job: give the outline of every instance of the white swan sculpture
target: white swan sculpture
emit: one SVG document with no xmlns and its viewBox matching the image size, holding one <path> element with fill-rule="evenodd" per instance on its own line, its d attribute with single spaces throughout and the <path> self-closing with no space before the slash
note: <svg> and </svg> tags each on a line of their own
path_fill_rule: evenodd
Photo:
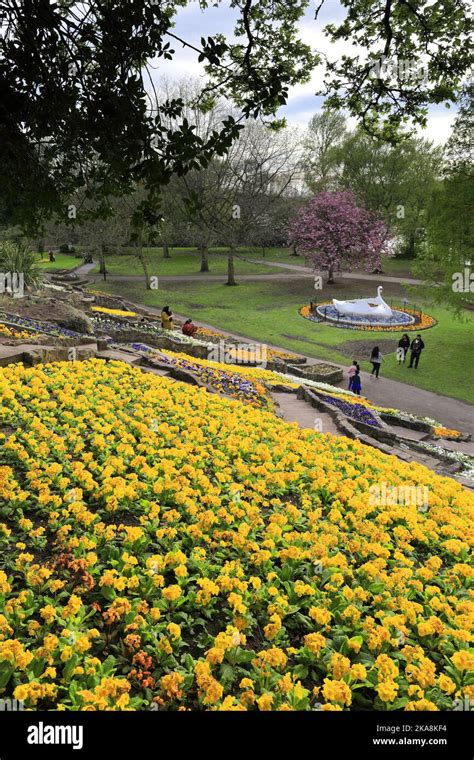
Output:
<svg viewBox="0 0 474 760">
<path fill-rule="evenodd" d="M 377 296 L 373 299 L 359 299 L 344 301 L 339 301 L 333 298 L 333 305 L 341 314 L 355 316 L 362 316 L 376 318 L 389 318 L 393 316 L 392 310 L 382 298 L 383 286 L 377 287 Z"/>
</svg>

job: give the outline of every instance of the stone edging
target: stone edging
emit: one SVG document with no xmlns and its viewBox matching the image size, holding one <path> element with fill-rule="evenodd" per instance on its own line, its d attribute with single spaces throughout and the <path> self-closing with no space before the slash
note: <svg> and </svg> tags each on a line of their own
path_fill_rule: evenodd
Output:
<svg viewBox="0 0 474 760">
<path fill-rule="evenodd" d="M 383 438 L 393 443 L 401 443 L 425 455 L 437 459 L 442 463 L 453 464 L 453 460 L 443 455 L 438 456 L 437 452 L 430 452 L 415 442 L 404 439 L 386 430 L 380 430 L 356 421 L 350 421 L 339 411 L 322 400 L 307 387 L 302 385 L 297 390 L 297 396 L 320 410 L 329 414 L 340 431 L 349 438 L 356 439 L 385 453 L 403 460 L 399 451 L 383 442 Z M 453 478 L 465 487 L 474 490 L 474 483 L 460 474 L 450 473 L 441 476 Z M 360 430 L 359 425 L 371 434 L 366 434 Z M 379 440 L 372 436 L 375 430 Z"/>
</svg>

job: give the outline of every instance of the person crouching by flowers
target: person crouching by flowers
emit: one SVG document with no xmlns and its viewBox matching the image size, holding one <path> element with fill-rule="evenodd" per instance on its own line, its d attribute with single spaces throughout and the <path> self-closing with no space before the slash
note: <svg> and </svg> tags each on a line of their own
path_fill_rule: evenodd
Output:
<svg viewBox="0 0 474 760">
<path fill-rule="evenodd" d="M 360 368 L 356 360 L 353 360 L 351 365 L 348 370 L 348 377 L 349 381 L 348 390 L 352 390 L 352 388 L 353 378 L 356 372 Z"/>
<path fill-rule="evenodd" d="M 163 329 L 171 330 L 173 327 L 173 315 L 171 310 L 169 306 L 164 306 L 161 315 L 161 325 Z"/>
<path fill-rule="evenodd" d="M 192 319 L 187 319 L 184 323 L 182 327 L 182 333 L 187 336 L 191 337 L 197 332 L 198 328 L 197 326 L 193 324 Z"/>
<path fill-rule="evenodd" d="M 352 378 L 352 383 L 351 388 L 352 392 L 356 394 L 356 395 L 360 395 L 361 391 L 361 384 L 360 369 L 358 366 Z"/>
</svg>

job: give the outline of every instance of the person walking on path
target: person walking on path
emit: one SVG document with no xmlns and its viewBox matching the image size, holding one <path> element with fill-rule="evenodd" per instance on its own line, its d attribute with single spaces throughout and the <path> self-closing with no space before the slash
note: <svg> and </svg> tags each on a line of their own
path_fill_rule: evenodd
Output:
<svg viewBox="0 0 474 760">
<path fill-rule="evenodd" d="M 380 367 L 382 360 L 383 362 L 383 357 L 380 351 L 378 346 L 375 346 L 371 352 L 370 361 L 372 365 L 372 370 L 371 375 L 374 375 L 377 379 L 379 376 Z"/>
<path fill-rule="evenodd" d="M 411 352 L 409 368 L 413 367 L 418 368 L 418 366 L 422 350 L 424 349 L 425 345 L 420 335 L 418 334 L 411 344 Z"/>
<path fill-rule="evenodd" d="M 349 368 L 348 371 L 348 375 L 349 381 L 348 390 L 352 390 L 352 384 L 353 378 L 359 366 L 356 360 L 353 360 L 352 364 Z"/>
<path fill-rule="evenodd" d="M 410 346 L 410 339 L 408 335 L 404 334 L 398 343 L 397 357 L 399 363 L 405 362 L 407 352 Z"/>
<path fill-rule="evenodd" d="M 361 381 L 360 372 L 359 368 L 357 368 L 353 376 L 351 389 L 354 394 L 358 395 L 362 394 L 361 393 Z"/>
</svg>

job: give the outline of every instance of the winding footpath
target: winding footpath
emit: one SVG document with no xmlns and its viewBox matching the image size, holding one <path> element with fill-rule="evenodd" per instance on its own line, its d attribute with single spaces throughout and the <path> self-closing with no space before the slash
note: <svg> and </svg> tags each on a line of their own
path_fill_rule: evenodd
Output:
<svg viewBox="0 0 474 760">
<path fill-rule="evenodd" d="M 269 261 L 265 259 L 242 259 L 248 263 L 268 266 L 284 272 L 237 274 L 237 279 L 244 281 L 269 281 L 295 279 L 314 279 L 315 273 L 312 268 L 295 264 Z M 342 279 L 364 280 L 375 282 L 388 282 L 411 285 L 422 284 L 421 280 L 408 277 L 372 274 L 364 272 L 343 272 L 338 276 Z M 227 280 L 227 273 L 215 274 L 211 272 L 204 272 L 191 275 L 169 275 L 159 276 L 160 281 L 167 282 L 218 282 Z M 82 264 L 72 271 L 81 276 L 85 275 L 94 282 L 103 281 L 103 275 L 90 271 L 96 267 L 96 262 L 89 264 Z M 143 275 L 120 275 L 108 273 L 105 278 L 110 281 L 138 281 L 143 280 Z"/>
</svg>

